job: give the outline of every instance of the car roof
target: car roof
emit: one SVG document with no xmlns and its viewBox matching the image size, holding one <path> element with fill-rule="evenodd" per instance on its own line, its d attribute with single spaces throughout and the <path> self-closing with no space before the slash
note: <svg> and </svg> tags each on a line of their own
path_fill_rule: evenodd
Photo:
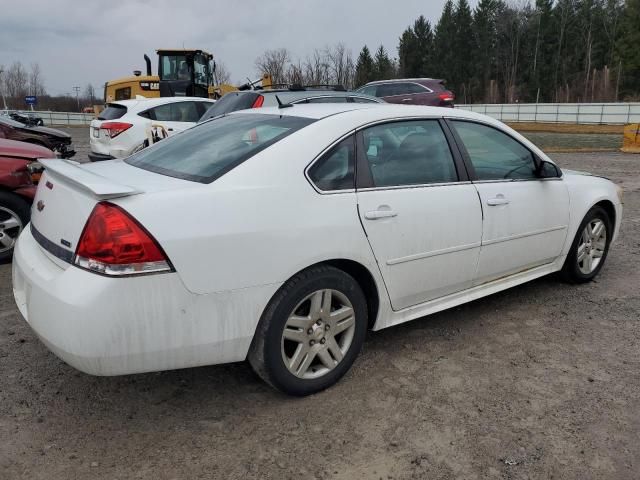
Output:
<svg viewBox="0 0 640 480">
<path fill-rule="evenodd" d="M 369 82 L 365 85 L 371 85 L 389 83 L 415 82 L 442 82 L 445 80 L 433 78 L 424 77 L 426 78 L 407 78 L 395 79 L 381 80 Z"/>
<path fill-rule="evenodd" d="M 277 115 L 295 116 L 319 120 L 330 116 L 334 116 L 352 112 L 365 110 L 372 121 L 398 118 L 399 119 L 415 117 L 446 117 L 472 119 L 480 119 L 487 123 L 499 122 L 484 115 L 466 110 L 439 107 L 382 103 L 371 104 L 365 103 L 324 103 L 320 104 L 294 104 L 289 107 L 282 108 L 276 107 L 267 107 L 237 111 L 230 114 L 249 114 L 253 113 Z"/>
<path fill-rule="evenodd" d="M 125 106 L 129 109 L 140 108 L 148 108 L 173 103 L 187 101 L 200 101 L 214 104 L 216 100 L 200 97 L 192 97 L 183 96 L 179 97 L 171 97 L 149 98 L 139 98 L 127 100 L 117 100 L 108 102 L 109 105 L 114 104 Z"/>
</svg>

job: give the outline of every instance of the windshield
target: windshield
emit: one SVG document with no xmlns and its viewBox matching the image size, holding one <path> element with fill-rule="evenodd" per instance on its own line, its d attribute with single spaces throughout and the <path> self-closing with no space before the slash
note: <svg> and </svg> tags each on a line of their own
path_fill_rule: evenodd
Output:
<svg viewBox="0 0 640 480">
<path fill-rule="evenodd" d="M 0 122 L 12 127 L 18 127 L 20 128 L 26 126 L 25 124 L 14 120 L 8 117 L 9 116 L 0 116 Z"/>
<path fill-rule="evenodd" d="M 125 160 L 128 164 L 168 176 L 204 183 L 210 183 L 246 160 L 298 130 L 312 123 L 314 119 L 288 116 L 257 114 L 235 114 L 211 120 L 198 125 L 135 154 Z"/>
<path fill-rule="evenodd" d="M 185 55 L 162 55 L 162 73 L 161 80 L 191 80 L 191 69 Z"/>
</svg>

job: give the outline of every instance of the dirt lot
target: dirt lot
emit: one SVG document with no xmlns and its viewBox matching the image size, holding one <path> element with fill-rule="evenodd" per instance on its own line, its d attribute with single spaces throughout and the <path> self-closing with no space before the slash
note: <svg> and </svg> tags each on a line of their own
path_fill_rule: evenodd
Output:
<svg viewBox="0 0 640 480">
<path fill-rule="evenodd" d="M 547 277 L 494 296 L 392 329 L 370 334 L 362 354 L 349 374 L 335 388 L 305 399 L 288 398 L 270 389 L 256 377 L 246 363 L 113 378 L 95 378 L 78 372 L 58 360 L 38 341 L 15 309 L 10 286 L 10 265 L 0 265 L 0 479 L 259 478 L 482 479 L 486 478 L 633 479 L 640 473 L 640 156 L 613 154 L 555 154 L 561 166 L 597 172 L 623 184 L 626 190 L 623 231 L 596 283 L 572 287 Z"/>
</svg>

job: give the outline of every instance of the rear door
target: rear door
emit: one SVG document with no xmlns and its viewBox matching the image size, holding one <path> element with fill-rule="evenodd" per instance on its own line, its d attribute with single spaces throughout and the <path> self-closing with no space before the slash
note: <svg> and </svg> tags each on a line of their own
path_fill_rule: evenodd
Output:
<svg viewBox="0 0 640 480">
<path fill-rule="evenodd" d="M 393 309 L 398 310 L 465 289 L 470 286 L 476 269 L 482 232 L 482 214 L 476 190 L 468 180 L 462 162 L 450 148 L 449 140 L 439 121 L 434 119 L 381 123 L 358 132 L 357 194 L 359 214 L 389 293 Z"/>
<path fill-rule="evenodd" d="M 201 116 L 198 111 L 198 107 L 195 101 L 184 101 L 180 102 L 174 102 L 155 107 L 149 111 L 152 120 L 154 120 L 154 124 L 160 124 L 166 129 L 169 136 L 182 131 L 194 125 Z"/>
<path fill-rule="evenodd" d="M 559 178 L 538 178 L 535 173 L 536 161 L 532 152 L 517 140 L 506 133 L 488 125 L 475 122 L 452 120 L 450 122 L 462 144 L 473 180 L 481 200 L 484 216 L 482 244 L 475 284 L 480 284 L 538 266 L 553 262 L 560 254 L 566 237 L 569 218 L 569 196 L 565 183 Z"/>
</svg>

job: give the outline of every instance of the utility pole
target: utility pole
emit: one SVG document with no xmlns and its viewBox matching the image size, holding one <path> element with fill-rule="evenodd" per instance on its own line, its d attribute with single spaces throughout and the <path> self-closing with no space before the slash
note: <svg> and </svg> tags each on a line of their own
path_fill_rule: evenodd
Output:
<svg viewBox="0 0 640 480">
<path fill-rule="evenodd" d="M 77 106 L 78 111 L 80 111 L 79 100 L 79 92 L 81 88 L 80 86 L 76 86 L 72 87 L 76 94 Z"/>
</svg>

